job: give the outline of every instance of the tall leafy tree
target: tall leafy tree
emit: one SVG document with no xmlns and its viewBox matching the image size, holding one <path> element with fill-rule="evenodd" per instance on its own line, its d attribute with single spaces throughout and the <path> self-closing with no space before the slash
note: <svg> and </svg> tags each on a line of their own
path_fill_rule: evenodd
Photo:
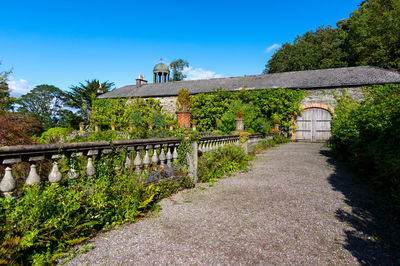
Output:
<svg viewBox="0 0 400 266">
<path fill-rule="evenodd" d="M 338 21 L 336 29 L 319 27 L 316 31 L 310 31 L 296 38 L 293 43 L 286 43 L 273 55 L 264 69 L 264 73 L 271 73 L 289 71 L 318 69 L 334 67 L 371 65 L 389 69 L 400 70 L 400 0 L 366 0 L 361 3 L 358 9 L 351 13 L 349 18 Z"/>
<path fill-rule="evenodd" d="M 343 33 L 341 30 L 333 29 L 329 26 L 325 27 L 320 27 L 315 31 L 309 31 L 295 39 L 293 43 L 285 43 L 271 58 L 265 68 L 264 73 L 271 73 L 293 71 L 307 70 L 327 68 L 342 67 L 347 66 L 346 55 L 341 46 L 343 42 Z"/>
<path fill-rule="evenodd" d="M 183 74 L 183 70 L 185 67 L 189 67 L 189 63 L 181 58 L 170 63 L 169 67 L 172 72 L 172 76 L 171 81 L 180 81 L 186 78 L 186 75 Z"/>
<path fill-rule="evenodd" d="M 113 89 L 114 83 L 106 81 L 102 83 L 96 79 L 91 80 L 87 80 L 83 83 L 79 83 L 79 85 L 74 86 L 70 87 L 70 92 L 65 92 L 66 105 L 70 107 L 78 109 L 78 113 L 82 118 L 83 122 L 88 123 L 90 116 L 90 112 L 92 108 L 92 103 L 96 96 L 98 90 L 101 86 L 103 93 L 105 93 Z"/>
<path fill-rule="evenodd" d="M 12 109 L 15 102 L 15 98 L 10 97 L 10 90 L 8 86 L 7 81 L 8 76 L 11 72 L 11 70 L 9 71 L 4 71 L 0 72 L 0 113 L 2 113 L 8 111 Z M 1 61 L 0 64 L 1 66 Z"/>
<path fill-rule="evenodd" d="M 44 130 L 54 127 L 58 125 L 60 120 L 60 115 L 63 109 L 63 92 L 58 88 L 52 85 L 43 84 L 37 86 L 28 93 L 21 96 L 18 103 L 19 107 L 17 111 L 19 113 L 30 116 L 35 118 L 41 123 Z"/>
<path fill-rule="evenodd" d="M 351 14 L 350 18 L 341 22 L 339 26 L 346 32 L 346 37 L 344 47 L 347 52 L 349 65 L 355 66 L 360 65 L 371 65 L 396 70 L 400 70 L 400 0 L 372 0 L 364 2 L 359 8 Z"/>
</svg>

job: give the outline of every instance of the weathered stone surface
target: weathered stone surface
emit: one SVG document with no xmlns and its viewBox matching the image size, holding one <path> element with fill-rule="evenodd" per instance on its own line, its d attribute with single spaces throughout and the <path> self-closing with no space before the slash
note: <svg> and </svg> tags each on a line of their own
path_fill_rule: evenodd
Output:
<svg viewBox="0 0 400 266">
<path fill-rule="evenodd" d="M 53 166 L 48 178 L 51 183 L 56 183 L 61 181 L 62 177 L 62 175 L 60 171 L 59 172 L 58 163 L 54 161 Z"/>
<path fill-rule="evenodd" d="M 16 182 L 13 176 L 12 175 L 12 170 L 10 167 L 6 167 L 5 172 L 5 174 L 0 183 L 0 189 L 6 196 L 10 196 L 12 192 L 15 188 L 16 186 Z"/>
<path fill-rule="evenodd" d="M 176 105 L 177 97 L 173 97 L 175 96 L 171 97 L 156 97 L 153 99 L 159 100 L 162 108 L 165 113 L 170 114 L 175 114 L 176 110 Z"/>
<path fill-rule="evenodd" d="M 34 185 L 40 183 L 40 178 L 37 172 L 37 169 L 35 164 L 32 164 L 30 167 L 30 171 L 28 176 L 26 180 L 26 184 L 30 185 Z"/>
<path fill-rule="evenodd" d="M 329 106 L 333 108 L 336 104 L 336 101 L 334 97 L 334 93 L 338 95 L 340 95 L 345 91 L 346 91 L 348 95 L 354 98 L 358 101 L 360 101 L 364 99 L 364 95 L 361 87 L 351 87 L 349 88 L 340 88 L 318 89 L 311 89 L 307 90 L 307 95 L 305 99 L 301 102 L 301 105 L 306 105 L 315 103 L 324 104 Z"/>
</svg>

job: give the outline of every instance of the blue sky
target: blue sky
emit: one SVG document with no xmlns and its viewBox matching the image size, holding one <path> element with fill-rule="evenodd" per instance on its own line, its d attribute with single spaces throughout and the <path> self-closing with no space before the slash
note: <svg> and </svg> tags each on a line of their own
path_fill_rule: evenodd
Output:
<svg viewBox="0 0 400 266">
<path fill-rule="evenodd" d="M 52 84 L 64 90 L 83 81 L 94 78 L 114 82 L 117 87 L 135 83 L 137 76 L 142 73 L 151 82 L 153 66 L 163 57 L 166 63 L 181 57 L 189 62 L 191 68 L 185 71 L 190 79 L 260 74 L 269 58 L 277 47 L 283 43 L 292 41 L 296 36 L 322 25 L 335 25 L 336 21 L 348 17 L 350 13 L 356 9 L 362 0 L 310 1 L 224 1 L 215 0 L 191 1 L 88 1 L 84 0 L 56 1 L 22 1 L 15 0 L 2 2 L 2 13 L 0 23 L 0 71 L 13 68 L 9 83 L 13 95 L 17 96 L 40 84 Z"/>
</svg>

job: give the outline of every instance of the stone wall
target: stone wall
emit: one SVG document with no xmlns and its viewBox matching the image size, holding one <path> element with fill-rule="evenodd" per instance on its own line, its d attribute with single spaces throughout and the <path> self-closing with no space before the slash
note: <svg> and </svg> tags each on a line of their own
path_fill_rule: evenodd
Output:
<svg viewBox="0 0 400 266">
<path fill-rule="evenodd" d="M 154 99 L 159 100 L 162 108 L 165 113 L 170 114 L 175 114 L 176 110 L 176 103 L 177 97 L 175 96 L 171 96 L 173 97 L 154 97 Z"/>
<path fill-rule="evenodd" d="M 337 95 L 341 95 L 342 91 L 347 91 L 348 95 L 354 98 L 358 101 L 361 101 L 364 97 L 361 87 L 352 87 L 348 88 L 331 88 L 311 89 L 307 90 L 307 95 L 305 99 L 301 103 L 301 105 L 317 104 L 315 103 L 326 105 L 334 109 L 336 102 L 334 98 L 333 93 L 334 91 Z M 169 114 L 175 114 L 176 110 L 176 103 L 177 97 L 175 96 L 169 97 L 156 97 L 153 99 L 159 100 L 164 111 Z"/>
<path fill-rule="evenodd" d="M 346 91 L 348 95 L 354 98 L 358 101 L 364 100 L 364 96 L 361 87 L 351 87 L 349 88 L 340 88 L 318 89 L 311 89 L 307 90 L 307 94 L 306 97 L 301 103 L 302 107 L 304 105 L 317 104 L 315 103 L 326 105 L 330 107 L 334 108 L 336 104 L 333 93 L 335 93 L 340 96 L 343 91 Z"/>
</svg>

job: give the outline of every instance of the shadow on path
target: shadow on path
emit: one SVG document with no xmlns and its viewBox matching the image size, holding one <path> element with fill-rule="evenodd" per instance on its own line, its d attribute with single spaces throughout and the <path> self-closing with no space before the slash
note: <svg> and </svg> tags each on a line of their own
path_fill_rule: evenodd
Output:
<svg viewBox="0 0 400 266">
<path fill-rule="evenodd" d="M 335 173 L 330 176 L 328 180 L 334 190 L 340 191 L 345 197 L 345 203 L 351 207 L 351 211 L 347 211 L 343 209 L 336 209 L 336 218 L 347 225 L 352 228 L 345 230 L 346 239 L 343 246 L 357 258 L 360 264 L 365 265 L 395 265 L 400 264 L 400 226 L 389 215 L 384 208 L 384 204 L 375 193 L 365 187 L 363 183 L 350 173 L 342 163 L 336 161 L 329 150 L 321 150 L 321 154 L 327 157 L 327 162 L 334 166 Z"/>
</svg>

